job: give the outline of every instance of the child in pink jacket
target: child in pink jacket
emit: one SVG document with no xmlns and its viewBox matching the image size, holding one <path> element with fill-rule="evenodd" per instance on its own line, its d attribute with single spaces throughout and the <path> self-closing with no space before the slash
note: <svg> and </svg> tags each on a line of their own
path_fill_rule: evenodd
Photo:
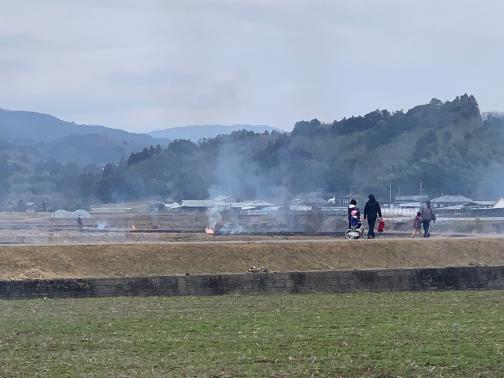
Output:
<svg viewBox="0 0 504 378">
<path fill-rule="evenodd" d="M 411 237 L 414 238 L 418 235 L 421 235 L 422 219 L 423 221 L 422 214 L 420 211 L 418 211 L 413 223 L 414 229 L 412 234 Z"/>
</svg>

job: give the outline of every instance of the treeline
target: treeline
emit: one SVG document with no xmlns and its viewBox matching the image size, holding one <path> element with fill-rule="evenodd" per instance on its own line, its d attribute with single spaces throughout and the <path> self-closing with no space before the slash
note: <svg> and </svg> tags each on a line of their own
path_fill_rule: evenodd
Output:
<svg viewBox="0 0 504 378">
<path fill-rule="evenodd" d="M 328 123 L 315 120 L 298 122 L 290 134 L 276 132 L 259 134 L 243 131 L 194 143 L 186 140 L 176 140 L 163 149 L 159 146 L 147 148 L 116 164 L 108 164 L 102 169 L 95 166 L 82 167 L 44 163 L 36 164 L 31 174 L 25 177 L 31 189 L 25 192 L 39 198 L 55 196 L 60 200 L 79 204 L 133 200 L 150 197 L 170 198 L 174 200 L 189 199 L 201 199 L 219 195 L 231 195 L 237 198 L 281 198 L 314 191 L 330 193 L 343 192 L 364 193 L 370 191 L 387 196 L 390 185 L 404 193 L 416 193 L 420 181 L 429 194 L 456 193 L 478 196 L 494 196 L 503 190 L 498 178 L 489 176 L 489 167 L 501 167 L 504 160 L 504 120 L 492 116 L 483 121 L 475 97 L 464 95 L 452 101 L 444 102 L 434 99 L 428 104 L 415 107 L 406 112 L 375 111 L 365 115 Z M 8 168 L 1 178 L 5 185 L 0 190 L 12 197 L 12 189 L 17 173 L 10 168 L 8 159 L 0 159 L 0 163 Z"/>
<path fill-rule="evenodd" d="M 468 195 L 493 195 L 482 184 L 489 165 L 503 163 L 504 121 L 491 117 L 483 123 L 476 98 L 465 95 L 444 103 L 434 98 L 429 104 L 416 107 L 406 112 L 374 111 L 364 116 L 354 117 L 326 124 L 316 120 L 298 122 L 291 134 L 238 132 L 208 140 L 204 140 L 197 144 L 186 141 L 177 141 L 158 154 L 133 165 L 112 167 L 103 177 L 101 183 L 107 188 L 100 200 L 109 200 L 157 195 L 174 198 L 205 198 L 211 195 L 231 195 L 244 198 L 275 197 L 316 191 L 325 192 L 363 192 L 372 191 L 385 195 L 390 185 L 401 189 L 402 193 L 416 193 L 420 182 L 431 195 L 443 193 L 464 193 Z"/>
</svg>

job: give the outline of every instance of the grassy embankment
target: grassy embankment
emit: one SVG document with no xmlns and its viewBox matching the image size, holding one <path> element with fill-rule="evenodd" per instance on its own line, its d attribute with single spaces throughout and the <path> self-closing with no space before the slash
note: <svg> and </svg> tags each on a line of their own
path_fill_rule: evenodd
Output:
<svg viewBox="0 0 504 378">
<path fill-rule="evenodd" d="M 246 272 L 249 266 L 265 266 L 271 271 L 284 271 L 337 270 L 381 268 L 436 267 L 457 266 L 504 265 L 504 238 L 443 238 L 427 240 L 421 239 L 395 239 L 346 241 L 341 239 L 266 241 L 249 241 L 149 244 L 73 245 L 33 246 L 18 246 L 0 247 L 0 279 L 27 279 L 97 277 L 152 276 L 159 275 Z"/>
<path fill-rule="evenodd" d="M 230 296 L 206 298 L 133 298 L 0 301 L 0 376 L 131 376 L 140 377 L 163 376 L 320 376 L 501 376 L 504 369 L 504 291 L 462 292 L 394 293 L 365 293 L 330 295 L 256 296 Z"/>
</svg>

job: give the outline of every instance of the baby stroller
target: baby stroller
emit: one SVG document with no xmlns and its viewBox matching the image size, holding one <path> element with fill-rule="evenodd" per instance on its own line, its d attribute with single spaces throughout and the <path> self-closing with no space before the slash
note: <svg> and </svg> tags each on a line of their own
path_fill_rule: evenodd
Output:
<svg viewBox="0 0 504 378">
<path fill-rule="evenodd" d="M 360 219 L 360 213 L 357 208 L 351 211 L 351 227 L 345 231 L 345 239 L 349 240 L 362 238 L 365 239 L 367 238 L 367 231 L 363 225 Z"/>
<path fill-rule="evenodd" d="M 345 231 L 345 239 L 349 240 L 362 238 L 363 239 L 367 239 L 367 230 L 361 223 L 360 226 L 353 226 Z"/>
</svg>

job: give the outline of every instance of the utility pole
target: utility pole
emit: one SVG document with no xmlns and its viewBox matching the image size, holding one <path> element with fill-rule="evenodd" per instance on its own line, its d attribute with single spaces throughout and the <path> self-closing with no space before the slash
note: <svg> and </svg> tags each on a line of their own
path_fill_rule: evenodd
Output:
<svg viewBox="0 0 504 378">
<path fill-rule="evenodd" d="M 389 187 L 389 208 L 392 208 L 392 185 L 390 182 Z"/>
<path fill-rule="evenodd" d="M 421 180 L 419 183 L 419 194 L 422 195 L 423 195 L 423 191 L 424 191 L 423 187 L 423 183 Z"/>
</svg>

